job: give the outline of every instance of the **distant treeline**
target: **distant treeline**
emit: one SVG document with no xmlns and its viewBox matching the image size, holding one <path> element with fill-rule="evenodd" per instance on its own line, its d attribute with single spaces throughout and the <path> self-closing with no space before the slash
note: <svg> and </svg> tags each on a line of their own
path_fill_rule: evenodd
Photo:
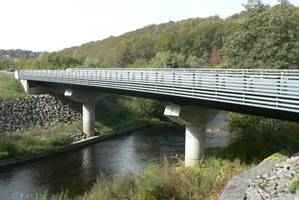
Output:
<svg viewBox="0 0 299 200">
<path fill-rule="evenodd" d="M 80 66 L 93 67 L 207 67 L 252 68 L 299 68 L 299 8 L 291 4 L 285 0 L 280 0 L 278 5 L 273 7 L 264 4 L 258 0 L 249 0 L 245 10 L 226 19 L 222 19 L 217 16 L 206 18 L 198 18 L 150 26 L 131 32 L 122 35 L 118 37 L 112 37 L 99 41 L 88 43 L 78 47 L 69 48 L 59 52 L 41 54 L 38 58 L 22 59 L 10 60 L 6 59 L 0 61 L 0 69 L 13 68 L 64 68 Z"/>
</svg>

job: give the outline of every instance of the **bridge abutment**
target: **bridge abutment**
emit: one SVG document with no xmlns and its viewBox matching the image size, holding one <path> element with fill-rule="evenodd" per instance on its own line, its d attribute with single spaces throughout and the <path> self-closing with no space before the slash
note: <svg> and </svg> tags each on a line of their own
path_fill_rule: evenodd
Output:
<svg viewBox="0 0 299 200">
<path fill-rule="evenodd" d="M 185 166 L 193 166 L 199 163 L 202 158 L 203 158 L 205 154 L 206 142 L 206 130 L 205 132 L 207 122 L 212 119 L 215 115 L 216 111 L 214 110 L 206 109 L 193 106 L 167 105 L 163 114 L 173 121 L 181 125 L 185 125 Z"/>
</svg>

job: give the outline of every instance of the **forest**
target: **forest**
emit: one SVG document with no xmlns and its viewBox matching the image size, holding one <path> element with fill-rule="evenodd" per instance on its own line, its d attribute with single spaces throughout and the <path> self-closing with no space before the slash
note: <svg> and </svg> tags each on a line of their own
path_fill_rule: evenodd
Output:
<svg viewBox="0 0 299 200">
<path fill-rule="evenodd" d="M 156 25 L 150 25 L 141 29 L 126 33 L 116 37 L 112 36 L 103 40 L 87 43 L 77 47 L 68 48 L 61 51 L 49 53 L 43 53 L 36 58 L 4 59 L 0 60 L 0 69 L 18 69 L 22 68 L 41 69 L 45 68 L 52 69 L 74 67 L 180 67 L 190 67 L 197 68 L 201 67 L 242 68 L 277 68 L 282 69 L 289 68 L 294 69 L 299 67 L 299 22 L 299 8 L 291 4 L 285 0 L 280 0 L 276 6 L 265 5 L 260 0 L 249 0 L 244 11 L 224 19 L 217 16 L 213 16 L 206 18 L 196 18 L 175 22 L 171 21 L 167 23 Z"/>
</svg>

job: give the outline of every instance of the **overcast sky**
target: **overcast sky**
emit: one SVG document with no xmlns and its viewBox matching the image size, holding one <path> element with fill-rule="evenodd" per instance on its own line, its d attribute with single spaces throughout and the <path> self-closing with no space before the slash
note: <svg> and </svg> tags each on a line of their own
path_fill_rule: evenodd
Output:
<svg viewBox="0 0 299 200">
<path fill-rule="evenodd" d="M 164 22 L 173 21 L 194 17 L 205 17 L 215 15 L 226 17 L 243 10 L 242 4 L 246 3 L 248 0 L 146 0 L 47 0 L 0 0 L 0 49 L 25 49 L 37 51 L 53 51 L 62 49 L 68 47 L 79 45 L 83 43 L 102 39 L 112 35 L 118 35 L 151 24 L 156 24 Z M 266 3 L 274 5 L 278 0 L 263 0 Z M 291 0 L 292 4 L 299 5 L 299 0 Z"/>
</svg>

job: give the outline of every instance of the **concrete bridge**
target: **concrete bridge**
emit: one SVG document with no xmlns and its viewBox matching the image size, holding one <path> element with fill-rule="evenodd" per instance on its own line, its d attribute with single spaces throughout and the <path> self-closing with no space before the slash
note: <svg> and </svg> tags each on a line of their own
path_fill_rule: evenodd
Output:
<svg viewBox="0 0 299 200">
<path fill-rule="evenodd" d="M 168 102 L 164 114 L 176 122 L 185 125 L 186 142 L 185 147 L 185 162 L 187 166 L 196 164 L 204 153 L 205 145 L 205 133 L 202 125 L 213 116 L 214 110 L 208 109 L 218 109 L 242 113 L 252 114 L 281 119 L 295 121 L 299 121 L 299 70 L 273 70 L 247 69 L 243 70 L 237 69 L 169 69 L 165 68 L 149 69 L 112 69 L 78 69 L 56 70 L 24 70 L 15 72 L 16 79 L 20 80 L 26 92 L 35 94 L 48 92 L 61 93 L 75 101 L 82 103 L 83 121 L 83 132 L 89 136 L 94 135 L 95 109 L 96 96 L 100 92 L 113 93 L 132 96 L 149 98 Z"/>
</svg>

